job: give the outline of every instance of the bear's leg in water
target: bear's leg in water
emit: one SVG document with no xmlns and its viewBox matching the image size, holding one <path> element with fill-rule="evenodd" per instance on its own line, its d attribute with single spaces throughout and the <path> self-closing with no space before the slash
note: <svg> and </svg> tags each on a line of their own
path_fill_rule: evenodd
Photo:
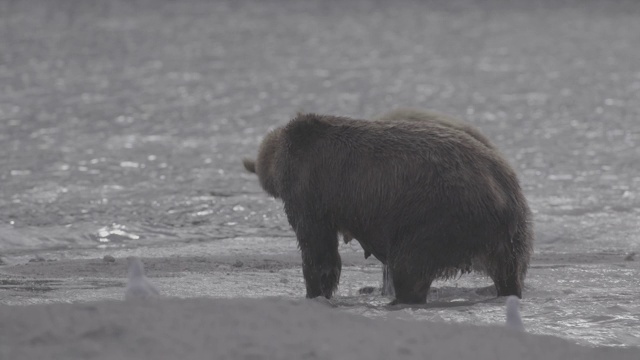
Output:
<svg viewBox="0 0 640 360">
<path fill-rule="evenodd" d="M 431 284 L 435 276 L 426 275 L 413 266 L 412 259 L 404 257 L 396 259 L 391 258 L 388 265 L 394 288 L 395 298 L 390 304 L 422 304 L 426 303 L 427 295 Z"/>
<path fill-rule="evenodd" d="M 328 299 L 331 298 L 338 285 L 341 271 L 341 260 L 338 250 L 338 240 L 337 231 L 321 221 L 306 220 L 298 222 L 299 226 L 294 226 L 296 233 L 302 256 L 303 266 L 303 272 L 308 298 L 314 298 L 321 295 Z"/>
<path fill-rule="evenodd" d="M 487 270 L 496 287 L 498 297 L 505 296 L 514 295 L 520 298 L 522 297 L 521 274 L 520 267 L 516 258 L 506 254 L 503 256 L 497 256 L 493 258 L 493 264 L 489 265 Z"/>
</svg>

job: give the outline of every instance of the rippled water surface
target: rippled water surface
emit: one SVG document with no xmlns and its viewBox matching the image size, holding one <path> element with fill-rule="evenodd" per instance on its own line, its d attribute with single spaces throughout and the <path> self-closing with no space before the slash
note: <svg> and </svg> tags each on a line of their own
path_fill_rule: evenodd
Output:
<svg viewBox="0 0 640 360">
<path fill-rule="evenodd" d="M 180 296 L 301 296 L 304 291 L 295 243 L 280 204 L 264 195 L 253 175 L 245 173 L 240 159 L 255 154 L 260 138 L 269 128 L 283 123 L 299 110 L 367 117 L 400 106 L 434 108 L 470 121 L 494 141 L 517 170 L 535 216 L 536 251 L 523 304 L 524 319 L 531 332 L 561 335 L 582 343 L 622 346 L 640 345 L 640 258 L 628 254 L 640 251 L 640 45 L 640 6 L 637 2 L 547 1 L 513 3 L 465 1 L 399 2 L 347 1 L 336 4 L 318 1 L 112 1 L 101 3 L 66 0 L 0 2 L 0 265 L 0 302 L 18 304 L 118 297 L 125 273 L 99 260 L 104 254 L 144 256 L 164 293 Z M 341 247 L 347 260 L 336 305 L 372 317 L 390 316 L 483 324 L 502 321 L 502 300 L 494 299 L 484 278 L 472 276 L 436 285 L 426 308 L 389 310 L 380 294 L 359 295 L 356 289 L 379 282 L 379 265 L 352 246 Z"/>
</svg>

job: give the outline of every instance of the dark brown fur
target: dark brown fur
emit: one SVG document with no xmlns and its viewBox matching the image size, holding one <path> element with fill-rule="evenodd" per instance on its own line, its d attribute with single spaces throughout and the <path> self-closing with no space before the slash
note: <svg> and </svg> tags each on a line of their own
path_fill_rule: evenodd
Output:
<svg viewBox="0 0 640 360">
<path fill-rule="evenodd" d="M 374 119 L 376 121 L 397 122 L 402 121 L 406 121 L 426 124 L 427 126 L 436 125 L 445 126 L 462 131 L 474 138 L 490 149 L 496 149 L 489 139 L 473 126 L 448 115 L 428 110 L 421 110 L 406 108 L 401 108 L 386 113 Z"/>
<path fill-rule="evenodd" d="M 473 137 L 484 145 L 491 149 L 496 149 L 490 140 L 474 127 L 469 124 L 447 115 L 429 110 L 422 110 L 407 108 L 401 108 L 393 110 L 375 118 L 374 121 L 393 122 L 414 122 L 420 124 L 424 124 L 427 126 L 444 126 L 462 131 Z M 349 243 L 353 238 L 347 231 L 343 235 L 343 239 L 345 243 Z M 371 254 L 365 250 L 365 258 L 368 258 Z M 245 163 L 245 168 L 252 172 L 256 170 L 250 170 Z"/>
<path fill-rule="evenodd" d="M 397 303 L 424 303 L 432 280 L 469 271 L 471 262 L 481 262 L 495 283 L 499 296 L 510 295 L 521 296 L 522 280 L 530 259 L 532 236 L 529 221 L 530 213 L 514 172 L 502 157 L 469 134 L 452 127 L 426 123 L 353 120 L 341 117 L 300 114 L 286 125 L 269 133 L 261 145 L 255 168 L 263 189 L 272 196 L 282 199 L 288 219 L 297 236 L 303 259 L 303 271 L 308 297 L 324 296 L 330 298 L 337 287 L 341 269 L 337 235 L 339 231 L 359 239 L 364 249 L 389 266 L 393 277 Z M 250 172 L 252 163 L 249 159 L 244 165 Z"/>
<path fill-rule="evenodd" d="M 490 149 L 495 149 L 491 141 L 473 126 L 448 115 L 428 110 L 422 110 L 407 108 L 401 108 L 393 110 L 375 118 L 374 121 L 393 122 L 412 122 L 429 126 L 444 126 L 462 131 L 474 138 Z M 383 265 L 382 295 L 394 295 L 392 279 L 387 266 Z M 343 242 L 348 243 L 354 238 L 347 232 L 343 232 Z M 475 270 L 483 271 L 482 264 L 472 264 Z M 365 249 L 365 259 L 372 254 Z"/>
</svg>

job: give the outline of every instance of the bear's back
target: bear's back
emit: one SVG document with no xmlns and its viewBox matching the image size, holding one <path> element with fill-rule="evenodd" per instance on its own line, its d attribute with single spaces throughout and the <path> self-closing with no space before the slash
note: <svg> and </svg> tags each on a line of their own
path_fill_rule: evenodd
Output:
<svg viewBox="0 0 640 360">
<path fill-rule="evenodd" d="M 328 204 L 336 204 L 348 208 L 345 202 L 362 203 L 363 198 L 371 199 L 381 211 L 419 201 L 426 207 L 440 208 L 445 207 L 472 212 L 478 203 L 493 205 L 497 212 L 514 205 L 512 192 L 521 192 L 516 177 L 509 165 L 494 151 L 462 131 L 437 124 L 419 124 L 407 122 L 390 123 L 355 120 L 347 118 L 306 114 L 297 117 L 284 127 L 283 133 L 286 144 L 289 168 L 284 171 L 291 175 L 289 189 L 314 189 L 317 198 Z"/>
</svg>

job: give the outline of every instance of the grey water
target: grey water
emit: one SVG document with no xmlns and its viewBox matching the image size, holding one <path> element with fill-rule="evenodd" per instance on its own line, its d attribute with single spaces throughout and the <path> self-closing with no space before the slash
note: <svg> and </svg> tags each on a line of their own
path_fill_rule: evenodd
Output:
<svg viewBox="0 0 640 360">
<path fill-rule="evenodd" d="M 640 47 L 638 43 L 640 6 L 637 2 L 567 1 L 508 2 L 498 1 L 345 1 L 338 3 L 315 1 L 114 1 L 99 3 L 67 0 L 0 2 L 0 265 L 0 302 L 16 304 L 110 298 L 119 281 L 115 273 L 110 279 L 55 267 L 55 261 L 98 258 L 105 254 L 163 257 L 180 254 L 189 258 L 185 280 L 157 279 L 167 292 L 181 296 L 302 296 L 304 289 L 299 267 L 291 265 L 233 271 L 214 284 L 197 270 L 207 257 L 227 255 L 256 258 L 285 256 L 284 264 L 295 260 L 295 241 L 280 204 L 264 195 L 253 175 L 245 173 L 240 159 L 254 155 L 261 138 L 269 128 L 285 122 L 298 110 L 366 118 L 399 106 L 437 109 L 473 123 L 494 142 L 516 169 L 534 214 L 536 234 L 535 255 L 527 280 L 522 313 L 527 331 L 562 336 L 587 345 L 640 346 L 640 259 L 632 254 L 640 251 Z M 358 295 L 357 288 L 381 281 L 380 264 L 355 260 L 345 268 L 336 304 L 346 310 L 368 316 L 488 324 L 502 321 L 503 303 L 491 296 L 487 279 L 473 275 L 435 285 L 425 308 L 388 309 L 381 294 Z M 28 265 L 43 268 L 22 281 L 12 269 Z M 345 245 L 340 250 L 358 259 L 361 250 Z"/>
</svg>

